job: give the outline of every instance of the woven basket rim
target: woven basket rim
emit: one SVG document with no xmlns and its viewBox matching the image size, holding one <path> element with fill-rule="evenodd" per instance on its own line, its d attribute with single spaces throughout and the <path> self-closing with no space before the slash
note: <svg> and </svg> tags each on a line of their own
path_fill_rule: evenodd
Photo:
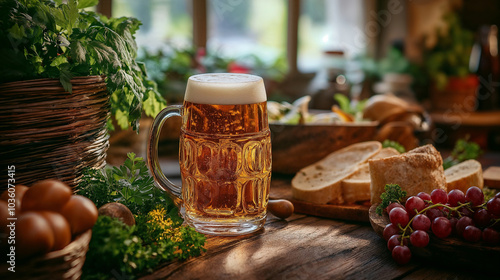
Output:
<svg viewBox="0 0 500 280">
<path fill-rule="evenodd" d="M 37 78 L 35 79 L 23 80 L 1 83 L 0 84 L 0 88 L 4 88 L 26 84 L 35 84 L 46 83 L 55 82 L 60 83 L 60 79 L 54 78 Z M 92 75 L 88 76 L 79 76 L 73 77 L 70 81 L 73 85 L 73 83 L 77 84 L 87 80 L 87 81 L 92 83 L 99 82 L 104 82 L 106 77 L 105 75 Z"/>
<path fill-rule="evenodd" d="M 70 243 L 62 249 L 55 251 L 50 252 L 44 255 L 39 256 L 35 257 L 25 260 L 19 262 L 18 266 L 24 268 L 30 268 L 28 267 L 34 268 L 38 267 L 41 262 L 49 261 L 55 259 L 64 259 L 66 256 L 74 254 L 77 250 L 81 250 L 83 249 L 87 250 L 89 242 L 90 242 L 92 234 L 92 230 L 90 229 L 80 234 Z M 2 264 L 0 267 L 4 268 L 8 265 Z"/>
</svg>

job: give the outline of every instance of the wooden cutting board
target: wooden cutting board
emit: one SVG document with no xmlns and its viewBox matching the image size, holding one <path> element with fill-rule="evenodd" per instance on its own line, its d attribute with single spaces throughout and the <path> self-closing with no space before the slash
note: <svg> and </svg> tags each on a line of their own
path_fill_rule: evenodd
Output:
<svg viewBox="0 0 500 280">
<path fill-rule="evenodd" d="M 498 166 L 492 166 L 485 169 L 483 173 L 484 185 L 490 188 L 500 189 L 500 167 Z"/>
<path fill-rule="evenodd" d="M 283 179 L 275 180 L 273 178 L 270 191 L 270 199 L 286 199 L 292 202 L 294 206 L 294 212 L 304 214 L 334 219 L 361 222 L 369 222 L 369 210 L 370 206 L 369 202 L 362 204 L 347 204 L 341 205 L 319 204 L 315 204 L 293 199 L 290 180 L 281 180 Z"/>
</svg>

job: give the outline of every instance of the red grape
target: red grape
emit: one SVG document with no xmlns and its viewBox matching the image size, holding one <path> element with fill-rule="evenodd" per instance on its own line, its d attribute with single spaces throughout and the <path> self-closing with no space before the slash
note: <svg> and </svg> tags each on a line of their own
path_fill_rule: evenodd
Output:
<svg viewBox="0 0 500 280">
<path fill-rule="evenodd" d="M 395 225 L 391 223 L 386 225 L 383 231 L 383 236 L 386 241 L 392 236 L 400 233 L 400 229 Z"/>
<path fill-rule="evenodd" d="M 406 246 L 401 246 L 397 245 L 392 251 L 392 256 L 396 263 L 400 264 L 400 265 L 408 263 L 411 259 L 411 253 L 410 249 Z"/>
<path fill-rule="evenodd" d="M 484 195 L 481 189 L 475 186 L 471 186 L 467 191 L 465 195 L 466 201 L 471 202 L 472 206 L 477 206 L 481 205 L 484 201 Z"/>
<path fill-rule="evenodd" d="M 489 210 L 484 209 L 480 209 L 474 213 L 474 215 L 473 219 L 477 227 L 483 228 L 487 226 L 491 223 L 491 216 L 488 211 Z"/>
<path fill-rule="evenodd" d="M 494 197 L 496 198 L 500 198 L 500 192 L 496 193 Z"/>
<path fill-rule="evenodd" d="M 427 200 L 429 201 L 431 200 L 431 196 L 428 193 L 424 192 L 420 192 L 416 195 L 419 197 L 423 200 Z"/>
<path fill-rule="evenodd" d="M 467 216 L 472 218 L 474 216 L 474 212 L 467 207 L 463 207 L 458 210 L 462 216 Z"/>
<path fill-rule="evenodd" d="M 405 204 L 405 207 L 408 214 L 412 217 L 425 208 L 425 202 L 420 198 L 416 196 L 412 196 L 408 198 Z"/>
<path fill-rule="evenodd" d="M 451 224 L 449 220 L 447 218 L 443 217 L 436 217 L 432 223 L 432 231 L 437 237 L 441 238 L 445 238 L 451 234 Z"/>
<path fill-rule="evenodd" d="M 401 235 L 394 235 L 390 238 L 389 239 L 387 245 L 388 249 L 391 251 L 393 250 L 395 246 L 402 245 L 401 242 Z M 405 238 L 403 241 L 403 245 L 407 245 L 408 244 L 408 240 Z"/>
<path fill-rule="evenodd" d="M 431 198 L 433 203 L 436 204 L 438 203 L 445 204 L 448 202 L 448 197 L 447 192 L 441 189 L 434 189 L 431 193 Z"/>
<path fill-rule="evenodd" d="M 488 212 L 494 215 L 499 216 L 500 214 L 500 198 L 496 197 L 493 198 L 492 198 L 487 202 L 487 206 Z"/>
<path fill-rule="evenodd" d="M 431 225 L 431 221 L 427 216 L 422 214 L 418 214 L 413 218 L 412 225 L 413 229 L 416 230 L 428 231 Z"/>
<path fill-rule="evenodd" d="M 455 190 L 451 190 L 448 194 L 448 203 L 453 207 L 458 206 L 460 202 L 461 204 L 465 203 L 465 195 L 462 191 L 458 189 L 453 189 Z"/>
<path fill-rule="evenodd" d="M 425 231 L 419 230 L 415 230 L 410 236 L 410 241 L 413 246 L 418 247 L 425 247 L 428 245 L 429 241 L 429 236 Z"/>
<path fill-rule="evenodd" d="M 438 217 L 443 217 L 444 215 L 441 210 L 440 210 L 436 208 L 432 208 L 426 211 L 426 215 L 428 216 L 431 221 L 433 221 Z"/>
<path fill-rule="evenodd" d="M 416 196 L 420 198 L 426 202 L 426 206 L 430 200 L 431 202 L 431 197 L 428 193 L 424 192 L 419 192 Z"/>
<path fill-rule="evenodd" d="M 468 241 L 473 242 L 477 242 L 481 239 L 482 233 L 480 229 L 474 226 L 470 225 L 466 227 L 463 233 L 463 238 Z"/>
<path fill-rule="evenodd" d="M 452 230 L 452 234 L 457 234 L 457 230 L 456 227 L 458 220 L 456 217 L 452 217 L 448 220 L 450 220 Z"/>
<path fill-rule="evenodd" d="M 496 245 L 500 243 L 500 233 L 497 231 L 491 228 L 487 228 L 483 230 L 482 235 L 482 239 L 487 243 L 491 245 Z"/>
<path fill-rule="evenodd" d="M 469 217 L 465 216 L 461 218 L 460 218 L 457 223 L 456 226 L 457 233 L 459 236 L 463 236 L 463 233 L 466 227 L 472 225 L 474 225 L 474 221 Z"/>
<path fill-rule="evenodd" d="M 392 224 L 396 225 L 400 224 L 403 228 L 404 227 L 408 224 L 409 220 L 409 218 L 408 214 L 405 209 L 397 207 L 395 208 L 393 208 L 389 213 L 389 218 Z"/>
<path fill-rule="evenodd" d="M 397 202 L 392 202 L 392 203 L 388 205 L 386 209 L 387 213 L 389 213 L 392 209 L 397 207 L 401 208 L 405 208 L 404 207 L 401 203 Z"/>
</svg>

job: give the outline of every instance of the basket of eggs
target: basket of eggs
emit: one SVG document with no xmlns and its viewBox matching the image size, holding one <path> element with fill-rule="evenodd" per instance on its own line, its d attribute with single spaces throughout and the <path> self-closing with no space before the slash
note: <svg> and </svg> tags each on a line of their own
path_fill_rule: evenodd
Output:
<svg viewBox="0 0 500 280">
<path fill-rule="evenodd" d="M 72 189 L 62 182 L 55 180 L 45 180 L 34 183 L 31 187 L 21 185 L 11 186 L 0 196 L 0 219 L 1 227 L 0 244 L 2 251 L 2 265 L 0 265 L 0 279 L 79 279 L 91 237 L 91 229 L 98 218 L 98 210 L 92 201 L 80 195 L 73 195 Z"/>
</svg>

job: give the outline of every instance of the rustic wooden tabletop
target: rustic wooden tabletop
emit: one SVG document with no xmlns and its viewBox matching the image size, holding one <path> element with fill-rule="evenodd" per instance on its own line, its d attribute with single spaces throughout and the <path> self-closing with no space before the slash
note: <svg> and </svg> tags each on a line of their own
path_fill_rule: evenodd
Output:
<svg viewBox="0 0 500 280">
<path fill-rule="evenodd" d="M 500 270 L 493 268 L 487 271 L 475 268 L 474 263 L 482 260 L 471 260 L 471 265 L 445 265 L 440 262 L 414 257 L 408 264 L 401 266 L 394 262 L 384 240 L 374 232 L 369 222 L 363 222 L 326 218 L 295 213 L 284 221 L 270 214 L 263 229 L 253 234 L 237 237 L 221 237 L 207 236 L 206 251 L 201 256 L 184 261 L 165 264 L 149 275 L 144 275 L 141 279 L 254 279 L 388 279 L 500 279 Z M 164 173 L 175 181 L 181 182 L 175 159 L 163 159 L 161 163 Z M 282 188 L 290 184 L 291 176 L 273 176 L 271 188 L 271 196 L 274 188 Z M 492 165 L 500 165 L 500 154 L 483 154 L 481 162 L 485 168 Z M 497 261 L 500 265 L 500 255 Z"/>
<path fill-rule="evenodd" d="M 208 236 L 206 246 L 207 251 L 200 256 L 186 261 L 169 263 L 141 279 L 311 279 L 499 279 L 500 272 L 476 270 L 472 267 L 447 267 L 437 263 L 429 263 L 424 259 L 414 259 L 408 264 L 400 266 L 394 262 L 384 240 L 374 232 L 369 223 L 337 220 L 299 214 L 295 214 L 285 220 L 279 219 L 270 214 L 264 228 L 254 234 L 237 237 L 220 237 Z M 273 180 L 273 184 L 282 184 L 279 179 Z M 481 260 L 471 260 L 472 263 Z"/>
</svg>

